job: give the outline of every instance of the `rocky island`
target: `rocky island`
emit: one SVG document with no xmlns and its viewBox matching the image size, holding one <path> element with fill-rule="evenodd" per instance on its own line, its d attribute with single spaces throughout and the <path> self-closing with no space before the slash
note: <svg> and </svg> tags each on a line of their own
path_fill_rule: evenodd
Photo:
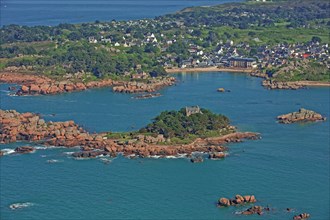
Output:
<svg viewBox="0 0 330 220">
<path fill-rule="evenodd" d="M 288 124 L 292 123 L 301 122 L 306 122 L 310 121 L 311 122 L 320 121 L 324 121 L 327 119 L 320 114 L 313 111 L 302 108 L 295 112 L 294 112 L 278 116 L 277 119 L 280 123 Z"/>
<path fill-rule="evenodd" d="M 66 79 L 54 79 L 41 75 L 32 74 L 14 73 L 7 72 L 0 74 L 0 83 L 12 83 L 21 85 L 21 88 L 14 88 L 12 87 L 8 89 L 12 91 L 17 95 L 38 95 L 57 94 L 61 93 L 77 91 L 81 91 L 93 88 L 112 87 L 114 92 L 127 93 L 131 93 L 154 92 L 164 87 L 173 85 L 176 81 L 174 77 L 148 77 L 143 81 L 139 82 L 133 79 L 128 81 L 122 80 L 105 79 L 99 80 L 93 80 L 85 81 L 78 77 Z"/>
<path fill-rule="evenodd" d="M 19 113 L 14 110 L 0 110 L 0 117 L 1 121 L 0 132 L 0 139 L 1 143 L 7 143 L 19 141 L 33 142 L 47 146 L 59 146 L 70 147 L 81 146 L 81 151 L 73 153 L 73 157 L 92 158 L 101 155 L 106 155 L 114 157 L 120 154 L 129 157 L 160 157 L 184 155 L 191 158 L 195 152 L 201 152 L 207 154 L 211 159 L 223 158 L 227 149 L 223 144 L 234 142 L 239 142 L 244 139 L 258 139 L 260 135 L 250 132 L 236 132 L 235 127 L 231 126 L 227 117 L 215 114 L 205 109 L 200 109 L 199 107 L 183 108 L 179 111 L 167 111 L 162 113 L 153 120 L 155 121 L 138 131 L 126 133 L 114 133 L 110 132 L 95 134 L 91 134 L 78 125 L 74 121 L 56 122 L 47 122 L 37 114 L 31 113 Z M 35 150 L 31 147 L 21 147 L 16 149 L 16 153 L 28 153 Z"/>
<path fill-rule="evenodd" d="M 242 205 L 248 203 L 253 203 L 257 202 L 254 195 L 245 195 L 247 196 L 236 195 L 235 198 L 231 199 L 225 198 L 224 197 L 219 199 L 218 204 L 218 206 L 222 207 L 226 207 L 238 205 Z"/>
</svg>

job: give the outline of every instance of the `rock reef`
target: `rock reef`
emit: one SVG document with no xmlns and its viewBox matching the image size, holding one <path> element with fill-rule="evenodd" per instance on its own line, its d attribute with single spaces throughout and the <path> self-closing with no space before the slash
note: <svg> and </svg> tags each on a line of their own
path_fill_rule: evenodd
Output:
<svg viewBox="0 0 330 220">
<path fill-rule="evenodd" d="M 305 122 L 312 121 L 310 122 L 321 121 L 325 121 L 326 119 L 326 118 L 322 116 L 322 115 L 311 110 L 307 110 L 307 109 L 302 108 L 295 112 L 294 112 L 278 116 L 277 119 L 280 123 L 288 124 L 292 123 L 301 122 Z"/>
</svg>

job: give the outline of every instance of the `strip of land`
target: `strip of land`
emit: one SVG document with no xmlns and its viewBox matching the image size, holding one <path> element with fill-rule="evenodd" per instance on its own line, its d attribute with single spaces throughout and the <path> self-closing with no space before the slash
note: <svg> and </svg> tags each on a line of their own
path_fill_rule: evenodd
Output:
<svg viewBox="0 0 330 220">
<path fill-rule="evenodd" d="M 249 73 L 253 72 L 253 69 L 239 68 L 221 68 L 214 66 L 210 67 L 206 67 L 188 68 L 176 68 L 166 69 L 166 72 L 170 74 L 179 73 L 194 73 L 211 72 L 228 72 L 245 73 Z"/>
<path fill-rule="evenodd" d="M 262 84 L 265 88 L 272 89 L 290 89 L 294 90 L 306 87 L 330 87 L 330 82 L 320 81 L 290 81 L 286 82 L 271 80 L 267 79 L 262 82 Z"/>
</svg>

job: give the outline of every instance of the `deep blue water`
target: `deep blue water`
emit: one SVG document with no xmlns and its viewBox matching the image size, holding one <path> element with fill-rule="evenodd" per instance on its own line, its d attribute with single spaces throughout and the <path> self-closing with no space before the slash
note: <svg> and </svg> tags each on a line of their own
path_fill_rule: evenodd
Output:
<svg viewBox="0 0 330 220">
<path fill-rule="evenodd" d="M 213 5 L 228 2 L 238 2 L 242 0 L 165 0 L 84 0 L 0 0 L 0 25 L 16 24 L 32 26 L 37 25 L 55 25 L 61 23 L 70 23 L 93 22 L 97 20 L 104 21 L 111 21 L 112 19 L 121 20 L 125 20 L 147 18 L 153 18 L 156 16 L 174 12 L 190 6 Z"/>
<path fill-rule="evenodd" d="M 145 100 L 134 100 L 127 94 L 114 94 L 108 89 L 99 89 L 53 96 L 23 97 L 12 97 L 1 91 L 1 108 L 37 112 L 47 115 L 55 113 L 55 116 L 44 116 L 51 121 L 73 119 L 91 131 L 128 131 L 146 124 L 161 111 L 181 108 L 187 105 L 199 105 L 215 112 L 227 115 L 240 130 L 261 132 L 262 140 L 252 141 L 230 145 L 230 156 L 220 161 L 207 160 L 200 164 L 192 164 L 186 159 L 133 159 L 117 158 L 107 165 L 99 159 L 76 161 L 64 154 L 75 149 L 60 149 L 40 150 L 33 154 L 25 155 L 8 155 L 0 158 L 1 176 L 0 180 L 1 200 L 0 209 L 1 219 L 187 219 L 292 219 L 293 215 L 305 212 L 311 213 L 313 219 L 329 219 L 329 121 L 318 123 L 285 125 L 277 123 L 275 119 L 277 115 L 297 110 L 301 107 L 314 110 L 330 118 L 330 88 L 315 88 L 295 91 L 281 90 L 269 91 L 260 86 L 261 79 L 249 77 L 243 74 L 215 73 L 176 75 L 180 81 L 177 86 L 172 86 L 161 91 L 162 97 Z M 263 216 L 237 216 L 232 213 L 243 208 L 216 208 L 215 203 L 220 196 L 231 197 L 237 194 L 254 194 L 263 206 L 269 205 L 276 210 Z M 18 202 L 32 202 L 33 206 L 17 211 L 9 210 L 9 205 Z M 219 87 L 230 89 L 231 93 L 219 93 L 215 91 Z M 1 148 L 13 148 L 24 143 L 17 143 L 10 145 L 0 145 Z M 56 158 L 60 163 L 49 164 L 45 161 Z M 284 210 L 288 207 L 293 208 L 297 211 L 289 214 Z M 8 85 L 1 85 L 3 91 Z"/>
</svg>

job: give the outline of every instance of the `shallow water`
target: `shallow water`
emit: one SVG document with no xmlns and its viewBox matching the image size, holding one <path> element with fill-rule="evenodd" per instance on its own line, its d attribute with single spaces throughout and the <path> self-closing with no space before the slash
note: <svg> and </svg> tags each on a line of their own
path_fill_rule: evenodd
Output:
<svg viewBox="0 0 330 220">
<path fill-rule="evenodd" d="M 186 7 L 206 5 L 214 5 L 229 2 L 238 2 L 242 0 L 195 0 L 193 1 L 185 0 L 104 0 L 0 0 L 0 7 L 1 11 L 0 16 L 0 25 L 16 24 L 32 26 L 37 25 L 56 25 L 60 23 L 72 23 L 93 22 L 97 20 L 106 21 L 110 21 L 114 19 L 119 20 L 125 20 L 147 18 L 153 18 L 157 16 L 169 13 L 173 13 Z"/>
<path fill-rule="evenodd" d="M 259 216 L 238 216 L 233 213 L 247 207 L 237 208 L 216 208 L 215 203 L 219 197 L 232 197 L 237 194 L 254 194 L 259 201 L 258 204 L 275 208 L 274 212 L 266 213 L 262 219 L 292 219 L 292 215 L 304 212 L 310 213 L 313 219 L 329 219 L 329 121 L 318 123 L 284 125 L 277 123 L 275 119 L 277 115 L 297 110 L 302 107 L 314 110 L 329 118 L 330 114 L 329 100 L 330 96 L 330 88 L 316 88 L 293 91 L 285 90 L 270 91 L 260 87 L 261 80 L 241 74 L 219 73 L 201 73 L 176 75 L 179 81 L 177 85 L 161 90 L 163 96 L 151 99 L 141 100 L 132 99 L 130 94 L 113 94 L 109 88 L 52 96 L 22 97 L 12 97 L 1 91 L 1 109 L 15 109 L 21 112 L 29 111 L 42 113 L 49 120 L 74 120 L 92 132 L 107 131 L 127 131 L 142 127 L 163 110 L 177 109 L 189 105 L 198 105 L 226 115 L 230 118 L 233 124 L 243 131 L 253 131 L 262 133 L 262 140 L 252 141 L 230 145 L 230 156 L 223 160 L 217 161 L 208 160 L 200 164 L 192 164 L 186 159 L 136 159 L 116 158 L 109 164 L 104 164 L 101 159 L 85 160 L 74 160 L 64 153 L 78 149 L 60 149 L 40 150 L 30 155 L 8 155 L 0 158 L 1 172 L 1 219 L 133 219 L 137 218 L 146 219 L 259 219 Z M 31 202 L 33 206 L 18 210 L 10 210 L 9 204 Z M 13 148 L 24 144 L 23 142 L 9 145 L 0 145 L 1 148 Z M 220 86 L 232 91 L 227 93 L 215 92 Z M 297 211 L 289 214 L 284 210 L 288 207 L 293 208 Z M 1 85 L 1 90 L 5 90 L 8 85 Z M 47 163 L 53 159 L 59 163 Z"/>
</svg>

